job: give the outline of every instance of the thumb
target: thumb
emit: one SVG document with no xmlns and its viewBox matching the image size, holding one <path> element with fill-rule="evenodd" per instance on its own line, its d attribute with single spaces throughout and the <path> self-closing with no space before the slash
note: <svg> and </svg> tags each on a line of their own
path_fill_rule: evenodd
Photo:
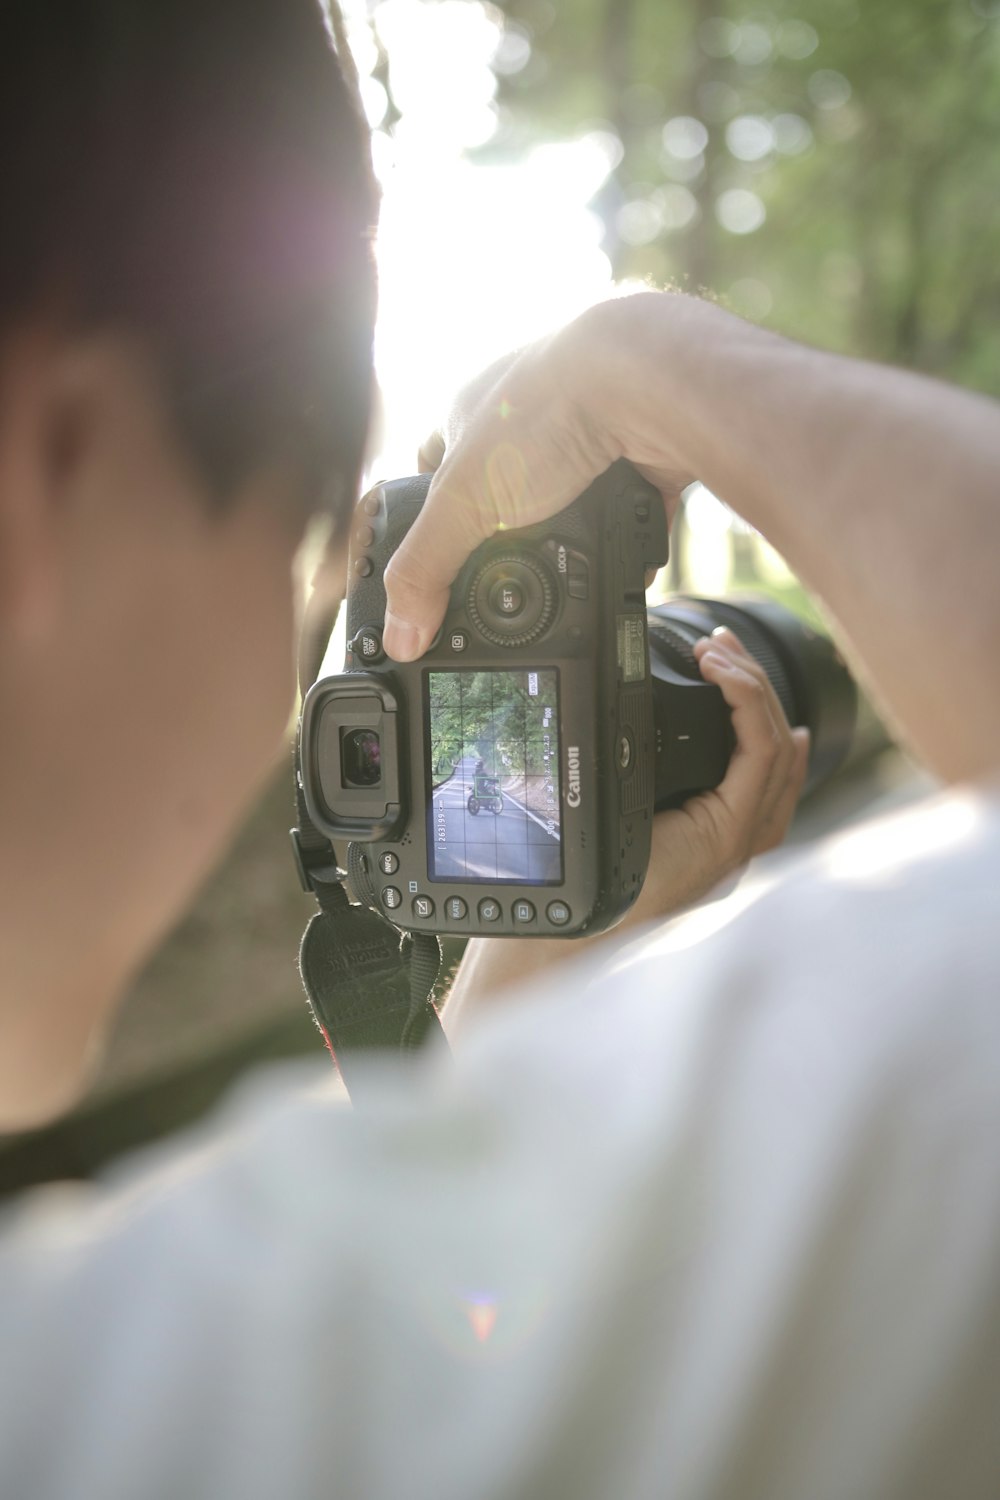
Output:
<svg viewBox="0 0 1000 1500">
<path fill-rule="evenodd" d="M 387 604 L 382 644 L 388 656 L 400 662 L 418 658 L 430 645 L 447 609 L 451 584 L 465 560 L 492 531 L 488 511 L 483 511 L 472 496 L 459 499 L 437 475 L 417 519 L 388 564 L 384 576 Z"/>
</svg>

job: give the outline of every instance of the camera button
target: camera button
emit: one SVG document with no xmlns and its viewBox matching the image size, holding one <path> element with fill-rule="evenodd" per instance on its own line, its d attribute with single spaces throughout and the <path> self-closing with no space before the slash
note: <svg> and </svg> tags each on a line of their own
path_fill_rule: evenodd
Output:
<svg viewBox="0 0 1000 1500">
<path fill-rule="evenodd" d="M 421 920 L 428 920 L 434 916 L 435 907 L 434 902 L 429 896 L 418 894 L 412 900 L 412 912 L 415 917 Z"/>
<path fill-rule="evenodd" d="M 399 868 L 399 859 L 394 853 L 387 851 L 379 855 L 378 860 L 378 867 L 383 874 L 388 876 L 394 874 Z"/>
<path fill-rule="evenodd" d="M 468 907 L 465 901 L 461 897 L 454 896 L 447 899 L 445 903 L 445 909 L 446 917 L 451 921 L 459 921 L 464 919 L 468 914 Z"/>
<path fill-rule="evenodd" d="M 502 578 L 492 586 L 489 598 L 491 608 L 499 615 L 512 618 L 521 612 L 525 604 L 525 592 L 516 581 Z"/>
<path fill-rule="evenodd" d="M 354 569 L 355 575 L 361 578 L 365 578 L 370 577 L 374 570 L 374 564 L 370 556 L 365 555 L 361 555 L 354 561 Z"/>
<path fill-rule="evenodd" d="M 381 893 L 381 899 L 383 904 L 387 909 L 394 910 L 401 906 L 402 895 L 399 889 L 393 886 L 386 886 Z"/>
<path fill-rule="evenodd" d="M 501 916 L 501 908 L 499 902 L 491 898 L 480 900 L 478 907 L 478 914 L 481 921 L 489 923 L 493 923 L 499 920 Z"/>
<path fill-rule="evenodd" d="M 570 553 L 568 558 L 567 589 L 568 596 L 573 599 L 586 600 L 589 596 L 589 566 L 586 558 L 579 553 Z"/>
<path fill-rule="evenodd" d="M 356 634 L 349 643 L 349 650 L 365 662 L 379 662 L 383 657 L 381 632 L 373 627 L 363 627 Z"/>
<path fill-rule="evenodd" d="M 546 914 L 550 922 L 555 926 L 565 926 L 571 921 L 571 910 L 565 902 L 558 900 L 549 903 L 546 909 Z"/>
<path fill-rule="evenodd" d="M 535 907 L 529 900 L 521 899 L 513 903 L 512 914 L 514 923 L 521 926 L 527 925 L 534 922 L 536 915 Z"/>
</svg>

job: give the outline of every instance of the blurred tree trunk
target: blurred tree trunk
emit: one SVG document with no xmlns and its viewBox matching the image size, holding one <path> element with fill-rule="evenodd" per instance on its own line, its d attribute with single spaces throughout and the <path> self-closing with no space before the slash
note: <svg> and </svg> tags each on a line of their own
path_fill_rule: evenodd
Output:
<svg viewBox="0 0 1000 1500">
<path fill-rule="evenodd" d="M 624 105 L 625 92 L 634 80 L 633 54 L 636 8 L 636 0 L 605 0 L 602 51 L 604 87 L 607 115 L 626 147 L 626 160 L 630 143 L 631 122 Z"/>
<path fill-rule="evenodd" d="M 698 205 L 698 214 L 683 239 L 683 270 L 692 290 L 705 291 L 713 288 L 717 268 L 716 239 L 718 232 L 714 219 L 714 198 L 713 183 L 719 156 L 718 131 L 710 129 L 705 154 L 705 167 L 700 177 L 689 185 Z M 724 18 L 727 10 L 726 0 L 689 0 L 690 22 L 688 33 L 688 64 L 684 71 L 684 87 L 677 112 L 700 119 L 702 114 L 701 97 L 704 85 L 718 78 L 719 62 L 709 57 L 701 43 L 702 26 L 712 18 Z"/>
</svg>

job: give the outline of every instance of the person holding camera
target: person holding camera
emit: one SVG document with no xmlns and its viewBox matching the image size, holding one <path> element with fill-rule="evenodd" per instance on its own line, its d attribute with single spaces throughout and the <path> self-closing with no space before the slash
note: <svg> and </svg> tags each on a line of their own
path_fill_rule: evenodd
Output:
<svg viewBox="0 0 1000 1500">
<path fill-rule="evenodd" d="M 414 659 L 432 637 L 461 561 L 493 530 L 555 513 L 618 457 L 629 457 L 672 505 L 695 474 L 760 527 L 823 599 L 900 734 L 952 789 L 925 806 L 766 870 L 729 901 L 661 921 L 782 834 L 791 815 L 805 759 L 754 662 L 726 635 L 698 647 L 700 669 L 731 706 L 738 750 L 718 792 L 669 815 L 630 938 L 528 979 L 539 945 L 480 945 L 459 976 L 461 1012 L 508 983 L 508 1002 L 465 1033 L 456 1055 L 389 1069 L 353 1114 L 318 1077 L 257 1089 L 189 1145 L 121 1169 L 107 1185 L 36 1195 L 7 1214 L 0 1237 L 0 1480 L 12 1497 L 490 1497 L 993 1497 L 1000 1473 L 994 1412 L 1000 1366 L 1000 1027 L 995 919 L 1000 837 L 996 774 L 1000 431 L 995 404 L 927 380 L 806 350 L 690 298 L 651 293 L 598 306 L 481 388 L 426 458 L 438 470 L 426 508 L 388 569 L 387 650 Z M 308 518 L 329 506 L 341 537 L 357 492 L 368 414 L 374 297 L 369 238 L 375 210 L 364 126 L 318 10 L 307 0 L 162 0 L 136 8 L 104 0 L 17 0 L 5 9 L 0 65 L 5 233 L 0 244 L 0 921 L 1 1099 L 6 1130 L 49 1118 L 74 1096 L 123 986 L 205 874 L 272 762 L 290 707 L 295 554 Z M 328 572 L 343 587 L 344 551 L 335 549 Z"/>
</svg>

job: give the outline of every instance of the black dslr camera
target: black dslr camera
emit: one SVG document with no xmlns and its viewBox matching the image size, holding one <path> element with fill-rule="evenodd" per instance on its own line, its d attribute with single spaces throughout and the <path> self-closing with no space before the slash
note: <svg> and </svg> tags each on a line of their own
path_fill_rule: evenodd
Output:
<svg viewBox="0 0 1000 1500">
<path fill-rule="evenodd" d="M 667 562 L 668 542 L 662 497 L 628 462 L 618 461 L 565 510 L 542 524 L 498 534 L 477 549 L 456 580 L 442 629 L 417 663 L 394 663 L 383 654 L 384 568 L 418 514 L 430 482 L 425 476 L 379 484 L 360 501 L 352 533 L 345 672 L 316 682 L 305 699 L 300 727 L 301 784 L 314 828 L 338 845 L 348 840 L 353 883 L 399 928 L 464 935 L 577 935 L 607 928 L 623 916 L 640 891 L 647 868 L 653 813 L 720 782 L 735 740 L 720 691 L 702 680 L 691 645 L 719 624 L 729 625 L 765 667 L 791 723 L 812 728 L 811 781 L 839 764 L 848 746 L 855 716 L 855 686 L 829 641 L 768 601 L 743 606 L 686 598 L 646 611 L 645 574 Z"/>
</svg>

